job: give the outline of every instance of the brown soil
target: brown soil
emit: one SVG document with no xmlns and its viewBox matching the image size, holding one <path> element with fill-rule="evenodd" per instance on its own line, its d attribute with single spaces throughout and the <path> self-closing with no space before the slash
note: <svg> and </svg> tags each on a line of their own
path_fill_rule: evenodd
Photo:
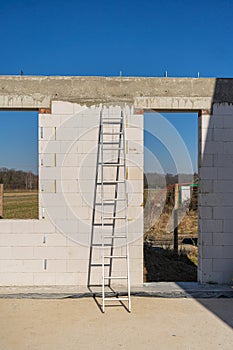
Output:
<svg viewBox="0 0 233 350">
<path fill-rule="evenodd" d="M 182 214 L 181 209 L 179 215 L 183 217 L 178 226 L 178 234 L 179 252 L 177 255 L 173 250 L 173 226 L 172 215 L 173 205 L 168 203 L 167 203 L 158 219 L 144 235 L 144 240 L 145 244 L 144 249 L 144 281 L 147 282 L 166 281 L 183 282 L 197 281 L 198 250 L 197 246 L 182 243 L 184 239 L 197 239 L 198 235 L 198 210 L 188 209 Z"/>
<path fill-rule="evenodd" d="M 169 213 L 163 212 L 160 216 L 158 221 L 145 233 L 144 238 L 146 242 L 150 242 L 151 244 L 171 246 L 172 245 L 173 239 L 173 231 L 167 231 L 168 220 L 171 220 L 171 215 L 172 211 L 169 211 Z M 198 238 L 198 215 L 197 211 L 187 211 L 186 215 L 183 218 L 180 222 L 178 228 L 178 232 L 179 244 L 181 244 L 184 238 Z"/>
<path fill-rule="evenodd" d="M 169 282 L 186 282 L 197 281 L 197 267 L 196 265 L 189 256 L 189 252 L 185 250 L 181 251 L 177 255 L 172 249 L 164 249 L 159 247 L 155 247 L 145 244 L 144 249 L 144 282 L 156 282 L 160 281 Z M 194 252 L 191 254 L 195 254 L 196 247 L 189 246 L 190 251 Z"/>
</svg>

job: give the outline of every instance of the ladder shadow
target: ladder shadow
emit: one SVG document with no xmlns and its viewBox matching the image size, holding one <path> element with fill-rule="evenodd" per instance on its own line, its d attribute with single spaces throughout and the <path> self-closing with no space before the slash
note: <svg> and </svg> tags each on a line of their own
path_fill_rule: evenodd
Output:
<svg viewBox="0 0 233 350">
<path fill-rule="evenodd" d="M 92 295 L 92 297 L 100 312 L 103 313 L 104 313 L 102 309 L 102 306 L 99 302 L 97 298 L 96 294 L 92 289 L 92 287 L 88 286 L 88 288 Z"/>
<path fill-rule="evenodd" d="M 102 307 L 102 303 L 97 299 L 102 297 L 101 294 L 101 292 L 97 292 L 92 289 L 94 287 L 102 287 L 99 285 L 95 285 L 93 286 L 89 286 L 88 288 L 92 295 L 92 297 L 96 305 L 100 312 L 104 314 L 103 308 Z M 111 304 L 111 301 L 109 301 L 109 304 L 105 304 L 105 307 L 109 308 L 122 307 L 129 313 L 131 313 L 129 309 L 122 300 L 119 300 L 119 304 Z M 113 294 L 112 296 L 117 297 L 123 296 L 126 294 L 117 292 L 110 286 L 105 286 L 108 287 L 110 289 Z"/>
</svg>

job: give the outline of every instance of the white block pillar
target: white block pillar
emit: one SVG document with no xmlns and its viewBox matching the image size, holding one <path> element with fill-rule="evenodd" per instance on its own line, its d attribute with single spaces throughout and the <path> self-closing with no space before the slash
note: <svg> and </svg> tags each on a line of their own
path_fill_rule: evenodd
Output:
<svg viewBox="0 0 233 350">
<path fill-rule="evenodd" d="M 209 111 L 203 111 L 199 116 L 199 173 L 200 179 L 199 202 L 199 257 L 198 280 L 202 283 L 231 283 L 233 276 L 233 105 L 225 104 L 214 104 L 212 113 Z"/>
</svg>

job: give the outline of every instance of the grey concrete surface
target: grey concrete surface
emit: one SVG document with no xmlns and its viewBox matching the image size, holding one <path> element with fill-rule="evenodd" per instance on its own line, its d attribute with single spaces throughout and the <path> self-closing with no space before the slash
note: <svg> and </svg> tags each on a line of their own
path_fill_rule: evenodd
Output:
<svg viewBox="0 0 233 350">
<path fill-rule="evenodd" d="M 210 299 L 206 300 L 182 299 L 138 298 L 133 298 L 132 303 L 133 312 L 129 314 L 122 306 L 108 307 L 105 314 L 101 314 L 93 300 L 89 299 L 61 300 L 0 300 L 0 349 L 9 350 L 69 350 L 96 349 L 132 349 L 161 350 L 165 349 L 194 350 L 213 350 L 217 349 L 228 350 L 232 349 L 233 339 L 232 324 L 233 305 L 230 299 Z"/>
<path fill-rule="evenodd" d="M 66 101 L 90 105 L 101 103 L 122 102 L 133 103 L 137 106 L 145 109 L 154 107 L 161 108 L 169 107 L 165 100 L 160 104 L 160 102 L 164 99 L 174 98 L 172 105 L 178 109 L 201 109 L 209 106 L 211 102 L 233 102 L 233 79 L 198 78 L 154 78 L 132 77 L 112 77 L 44 76 L 0 76 L 0 108 L 22 108 L 35 109 L 43 107 L 49 108 L 52 100 Z M 157 97 L 162 100 L 152 100 Z"/>
<path fill-rule="evenodd" d="M 193 282 L 157 282 L 153 283 L 146 283 L 142 286 L 135 286 L 131 288 L 131 293 L 133 296 L 150 297 L 175 298 L 233 298 L 233 288 L 229 285 L 215 285 L 207 284 L 203 285 Z M 0 287 L 0 298 L 24 298 L 47 299 L 79 298 L 90 297 L 94 295 L 101 296 L 101 287 L 93 287 L 91 290 L 84 286 L 30 286 L 26 287 L 22 286 L 20 287 Z M 117 286 L 113 289 L 122 295 L 126 294 L 126 289 L 121 286 Z"/>
</svg>

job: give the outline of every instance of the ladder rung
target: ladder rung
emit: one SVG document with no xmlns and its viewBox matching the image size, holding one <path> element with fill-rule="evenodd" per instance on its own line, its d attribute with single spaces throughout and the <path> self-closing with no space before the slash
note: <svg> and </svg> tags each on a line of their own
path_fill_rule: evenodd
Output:
<svg viewBox="0 0 233 350">
<path fill-rule="evenodd" d="M 102 247 L 103 246 L 102 243 L 95 243 L 90 246 L 94 247 Z M 113 245 L 109 244 L 104 244 L 105 247 L 110 247 Z"/>
<path fill-rule="evenodd" d="M 112 255 L 108 255 L 110 256 L 104 256 L 104 258 L 111 258 L 111 259 L 113 258 L 122 259 L 120 258 L 124 259 L 128 257 L 125 255 L 118 255 L 120 256 L 114 255 L 116 256 Z"/>
<path fill-rule="evenodd" d="M 116 276 L 112 277 L 114 276 L 107 276 L 109 277 L 104 277 L 104 279 L 128 279 L 128 277 L 127 277 L 123 276 L 125 277 L 119 276 L 114 277 Z"/>
<path fill-rule="evenodd" d="M 120 298 L 114 297 L 105 297 L 104 300 L 107 301 L 128 301 L 129 299 L 130 298 L 122 297 L 118 297 Z"/>
<path fill-rule="evenodd" d="M 112 121 L 103 121 L 102 124 L 105 125 L 118 125 L 122 124 L 122 122 Z"/>
<path fill-rule="evenodd" d="M 110 203 L 104 203 L 103 201 L 103 205 L 114 205 L 114 201 L 113 203 L 108 202 Z M 95 204 L 95 205 L 100 206 L 102 206 L 102 203 L 98 203 L 100 202 L 96 203 Z"/>
<path fill-rule="evenodd" d="M 126 198 L 115 198 L 117 199 L 113 198 L 115 199 L 106 199 L 102 201 L 105 202 L 109 202 L 112 201 L 110 202 L 115 201 L 126 201 Z"/>
<path fill-rule="evenodd" d="M 122 147 L 118 147 L 120 148 L 103 148 L 103 150 L 114 151 L 124 150 L 124 148 Z"/>
<path fill-rule="evenodd" d="M 125 235 L 119 236 L 118 234 L 117 236 L 113 235 L 105 235 L 104 238 L 117 238 L 118 239 L 123 238 L 127 238 L 127 236 Z"/>
<path fill-rule="evenodd" d="M 116 204 L 114 203 L 118 201 L 122 202 L 127 200 L 125 199 L 119 199 L 115 200 L 113 199 L 111 200 L 104 200 L 103 203 L 105 205 L 113 205 Z M 96 203 L 95 204 L 95 205 L 100 206 L 103 204 L 99 202 L 98 202 Z"/>
<path fill-rule="evenodd" d="M 101 267 L 104 265 L 100 264 L 91 264 L 92 267 Z M 104 264 L 105 267 L 109 267 L 112 265 L 110 264 Z"/>
<path fill-rule="evenodd" d="M 122 219 L 122 220 L 127 218 L 125 216 L 123 217 L 111 216 L 113 217 L 103 217 L 104 220 L 113 219 L 118 219 L 116 220 L 121 219 Z"/>
<path fill-rule="evenodd" d="M 118 136 L 124 133 L 122 132 L 117 132 L 119 133 L 111 132 L 113 133 L 109 132 L 103 132 L 102 135 L 112 135 L 110 136 L 115 135 L 117 135 Z"/>
<path fill-rule="evenodd" d="M 103 226 L 113 226 L 113 223 L 104 223 Z M 93 226 L 100 226 L 101 228 L 102 224 L 103 223 L 94 223 Z"/>
<path fill-rule="evenodd" d="M 106 145 L 113 145 L 111 144 L 115 145 L 113 144 L 119 144 L 119 141 L 106 141 L 101 144 Z"/>
<path fill-rule="evenodd" d="M 110 162 L 108 163 L 98 163 L 98 165 L 107 166 L 112 166 L 110 167 L 116 166 L 121 167 L 125 165 L 122 163 L 118 163 Z"/>
<path fill-rule="evenodd" d="M 124 183 L 124 181 L 105 181 L 104 180 L 103 185 L 114 185 L 118 183 Z M 101 182 L 97 182 L 97 185 L 102 185 L 102 183 Z"/>
<path fill-rule="evenodd" d="M 109 120 L 123 120 L 123 118 L 121 117 L 107 116 L 109 117 L 102 117 L 102 121 Z"/>
</svg>

